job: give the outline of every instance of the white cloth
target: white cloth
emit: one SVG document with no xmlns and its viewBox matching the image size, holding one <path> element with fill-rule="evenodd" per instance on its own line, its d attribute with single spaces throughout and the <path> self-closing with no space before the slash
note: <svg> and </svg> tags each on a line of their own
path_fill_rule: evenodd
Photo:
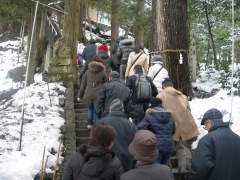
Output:
<svg viewBox="0 0 240 180">
<path fill-rule="evenodd" d="M 160 63 L 156 63 L 154 64 L 150 67 L 148 72 L 148 76 L 151 77 L 152 80 L 156 74 L 158 75 L 155 78 L 153 81 L 154 84 L 157 88 L 159 93 L 162 89 L 162 81 L 163 83 L 164 79 L 169 78 L 168 72 L 164 67 L 163 69 L 162 66 Z M 157 74 L 157 72 L 158 72 L 160 68 L 162 68 L 161 71 Z"/>
</svg>

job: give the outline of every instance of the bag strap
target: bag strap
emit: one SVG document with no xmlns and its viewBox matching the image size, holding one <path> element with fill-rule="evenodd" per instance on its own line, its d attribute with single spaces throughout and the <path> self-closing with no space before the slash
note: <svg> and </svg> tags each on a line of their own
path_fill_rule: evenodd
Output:
<svg viewBox="0 0 240 180">
<path fill-rule="evenodd" d="M 144 52 L 141 52 L 140 54 L 134 61 L 131 65 L 131 66 L 130 70 L 132 68 L 135 63 L 136 63 L 139 58 Z"/>
<path fill-rule="evenodd" d="M 152 80 L 152 82 L 155 78 L 163 68 L 162 66 L 154 76 Z"/>
</svg>

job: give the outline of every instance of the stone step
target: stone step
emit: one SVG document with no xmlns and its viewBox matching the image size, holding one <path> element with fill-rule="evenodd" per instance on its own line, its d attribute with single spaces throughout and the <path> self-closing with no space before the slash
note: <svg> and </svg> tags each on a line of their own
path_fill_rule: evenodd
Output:
<svg viewBox="0 0 240 180">
<path fill-rule="evenodd" d="M 87 104 L 80 102 L 75 102 L 74 107 L 75 108 L 77 108 L 84 109 L 82 108 L 87 109 Z"/>
<path fill-rule="evenodd" d="M 76 147 L 77 147 L 82 144 L 88 144 L 89 140 L 89 137 L 77 137 L 76 140 Z"/>
<path fill-rule="evenodd" d="M 89 114 L 85 113 L 75 113 L 75 117 L 76 121 L 83 121 L 87 120 L 87 115 Z"/>
<path fill-rule="evenodd" d="M 75 113 L 87 113 L 89 111 L 85 108 L 78 108 L 73 110 L 75 110 Z"/>
<path fill-rule="evenodd" d="M 83 129 L 87 127 L 87 121 L 76 121 L 75 129 L 76 128 L 82 128 Z"/>
<path fill-rule="evenodd" d="M 76 136 L 79 137 L 89 137 L 90 133 L 90 129 L 84 128 L 76 128 Z"/>
</svg>

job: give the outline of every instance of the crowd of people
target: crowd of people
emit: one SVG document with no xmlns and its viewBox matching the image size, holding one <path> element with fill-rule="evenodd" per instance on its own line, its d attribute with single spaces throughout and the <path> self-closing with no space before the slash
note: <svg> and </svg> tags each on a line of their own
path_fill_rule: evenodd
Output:
<svg viewBox="0 0 240 180">
<path fill-rule="evenodd" d="M 64 171 L 63 180 L 95 179 L 108 180 L 156 180 L 173 180 L 174 177 L 169 166 L 170 157 L 175 154 L 178 161 L 178 172 L 184 174 L 189 173 L 189 180 L 234 180 L 240 178 L 240 173 L 237 169 L 237 163 L 240 158 L 237 153 L 240 149 L 240 138 L 230 130 L 228 123 L 224 123 L 222 119 L 222 113 L 216 109 L 211 109 L 205 113 L 202 119 L 202 124 L 209 133 L 200 140 L 197 148 L 192 155 L 191 145 L 197 138 L 199 133 L 188 102 L 188 98 L 181 92 L 174 88 L 174 84 L 168 75 L 168 71 L 164 68 L 162 56 L 158 55 L 153 56 L 150 61 L 142 46 L 135 44 L 133 40 L 128 38 L 120 37 L 116 42 L 111 49 L 111 57 L 105 42 L 98 48 L 93 40 L 85 48 L 82 55 L 86 62 L 80 74 L 80 87 L 77 100 L 82 101 L 88 104 L 88 109 L 87 126 L 90 130 L 90 140 L 89 144 L 82 144 L 77 151 L 71 158 Z"/>
</svg>

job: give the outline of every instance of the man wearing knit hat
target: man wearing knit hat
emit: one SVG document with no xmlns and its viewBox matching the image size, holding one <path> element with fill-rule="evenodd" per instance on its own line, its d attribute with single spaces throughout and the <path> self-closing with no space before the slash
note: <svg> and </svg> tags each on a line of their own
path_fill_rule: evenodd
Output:
<svg viewBox="0 0 240 180">
<path fill-rule="evenodd" d="M 158 55 L 155 55 L 151 60 L 151 67 L 150 67 L 148 72 L 148 76 L 151 77 L 152 80 L 155 86 L 157 87 L 159 93 L 162 89 L 162 81 L 163 83 L 164 79 L 169 78 L 168 72 L 163 66 L 163 60 L 162 56 Z"/>
<path fill-rule="evenodd" d="M 126 87 L 126 85 L 120 81 L 120 76 L 118 72 L 116 71 L 111 71 L 109 75 L 109 82 L 105 83 L 103 86 L 100 90 L 97 101 L 96 106 L 96 110 L 98 118 L 101 118 L 107 115 L 109 112 L 110 103 L 115 99 L 118 98 L 124 103 L 126 102 L 130 94 L 130 91 L 128 87 Z"/>
<path fill-rule="evenodd" d="M 129 151 L 134 157 L 137 161 L 137 168 L 131 170 L 125 173 L 121 176 L 121 180 L 174 180 L 173 175 L 169 167 L 165 165 L 162 165 L 154 163 L 154 162 L 158 155 L 157 143 L 157 139 L 155 135 L 150 131 L 146 130 L 139 130 L 135 135 L 134 139 L 133 140 L 129 146 Z"/>
<path fill-rule="evenodd" d="M 240 138 L 237 134 L 233 133 L 229 127 L 229 123 L 222 120 L 223 116 L 221 112 L 214 108 L 208 110 L 204 115 L 202 119 L 201 123 L 208 132 L 208 134 L 203 137 L 199 142 L 197 147 L 193 154 L 191 175 L 190 179 L 193 180 L 236 180 L 240 178 L 239 164 L 240 160 L 239 151 L 240 153 Z"/>
<path fill-rule="evenodd" d="M 129 120 L 127 116 L 124 112 L 124 110 L 123 103 L 119 100 L 121 99 L 115 99 L 111 102 L 110 107 L 110 113 L 105 117 L 100 120 L 100 122 L 106 122 L 113 126 L 115 129 L 117 133 L 112 149 L 121 162 L 124 170 L 125 171 L 132 169 L 134 165 L 133 156 L 129 153 L 128 148 L 129 145 L 132 141 L 136 132 L 136 126 L 131 122 Z"/>
</svg>

